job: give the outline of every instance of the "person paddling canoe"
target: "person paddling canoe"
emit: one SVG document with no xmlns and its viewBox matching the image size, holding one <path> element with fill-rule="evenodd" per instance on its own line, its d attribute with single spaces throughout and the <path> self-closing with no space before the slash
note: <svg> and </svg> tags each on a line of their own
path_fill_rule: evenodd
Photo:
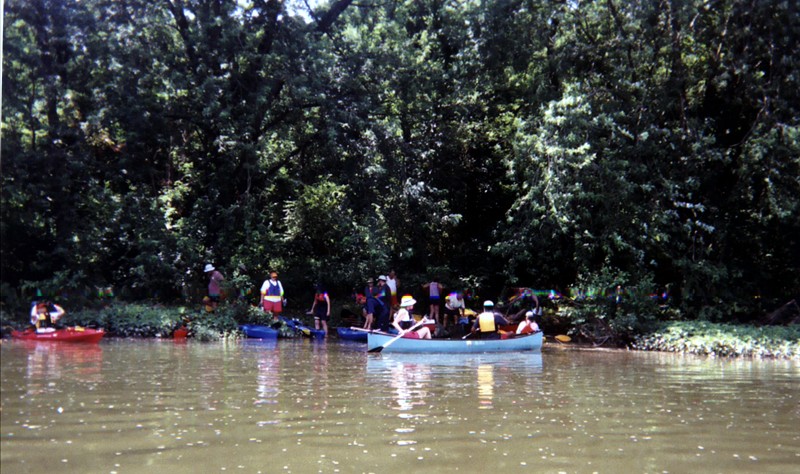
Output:
<svg viewBox="0 0 800 474">
<path fill-rule="evenodd" d="M 400 309 L 396 314 L 392 323 L 392 324 L 404 338 L 423 339 L 431 339 L 431 332 L 427 327 L 423 326 L 413 332 L 408 330 L 414 325 L 414 321 L 411 316 L 411 312 L 416 301 L 410 295 L 406 295 L 401 298 Z"/>
<path fill-rule="evenodd" d="M 508 325 L 508 321 L 500 314 L 494 312 L 494 304 L 492 301 L 488 300 L 484 302 L 484 311 L 478 315 L 472 328 L 471 333 L 479 332 L 482 339 L 500 339 L 501 336 L 499 331 L 501 326 Z"/>
<path fill-rule="evenodd" d="M 540 331 L 539 327 L 535 320 L 537 315 L 532 311 L 527 311 L 526 316 L 526 320 L 520 323 L 516 330 L 516 334 L 527 334 L 534 333 Z"/>
</svg>

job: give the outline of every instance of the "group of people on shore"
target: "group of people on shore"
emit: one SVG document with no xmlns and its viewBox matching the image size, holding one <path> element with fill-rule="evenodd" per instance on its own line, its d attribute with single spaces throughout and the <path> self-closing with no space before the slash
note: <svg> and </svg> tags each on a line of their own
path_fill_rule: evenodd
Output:
<svg viewBox="0 0 800 474">
<path fill-rule="evenodd" d="M 493 301 L 484 301 L 483 311 L 472 319 L 467 312 L 464 295 L 462 291 L 452 291 L 445 296 L 446 287 L 435 278 L 421 285 L 428 297 L 428 312 L 418 324 L 413 316 L 413 307 L 417 302 L 410 293 L 398 299 L 400 281 L 393 269 L 386 274 L 378 276 L 377 281 L 372 278 L 367 280 L 363 293 L 357 294 L 357 302 L 361 305 L 364 319 L 363 329 L 376 329 L 387 332 L 393 328 L 405 337 L 428 339 L 433 338 L 430 326 L 441 327 L 446 333 L 448 326 L 469 333 L 464 337 L 477 333 L 484 338 L 500 337 L 501 327 L 507 327 L 522 319 L 516 330 L 517 334 L 539 331 L 538 325 L 535 320 L 541 310 L 535 294 L 527 295 L 523 301 L 523 310 L 508 319 L 494 310 Z M 283 311 L 286 301 L 284 289 L 276 271 L 272 271 L 260 288 L 259 304 L 264 311 L 270 312 L 276 320 Z M 322 329 L 327 336 L 331 307 L 330 296 L 322 284 L 317 282 L 311 308 L 306 314 L 313 315 L 315 329 Z M 209 275 L 208 296 L 215 308 L 220 298 L 220 284 L 226 278 L 211 264 L 207 264 L 203 270 Z M 439 312 L 444 301 L 443 315 Z"/>
<path fill-rule="evenodd" d="M 264 280 L 260 288 L 259 306 L 266 312 L 270 312 L 275 320 L 279 319 L 286 303 L 285 291 L 276 271 L 271 271 L 268 279 Z M 314 316 L 315 329 L 322 329 L 327 336 L 331 307 L 329 295 L 321 283 L 316 283 L 315 292 L 311 307 L 308 313 Z M 221 292 L 220 285 L 225 278 L 212 264 L 206 264 L 204 271 L 209 274 L 208 297 L 213 303 L 215 308 L 219 301 Z"/>
</svg>

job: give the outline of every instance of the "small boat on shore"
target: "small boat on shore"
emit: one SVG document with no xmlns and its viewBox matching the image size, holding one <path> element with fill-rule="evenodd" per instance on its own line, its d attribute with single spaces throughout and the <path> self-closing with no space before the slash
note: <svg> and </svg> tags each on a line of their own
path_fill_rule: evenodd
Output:
<svg viewBox="0 0 800 474">
<path fill-rule="evenodd" d="M 541 351 L 543 336 L 542 332 L 503 339 L 481 339 L 477 338 L 457 339 L 424 339 L 400 338 L 390 343 L 396 336 L 384 333 L 372 332 L 368 334 L 368 345 L 367 350 L 374 352 L 379 347 L 384 347 L 383 352 L 430 353 L 480 353 L 503 352 L 536 351 Z"/>
<path fill-rule="evenodd" d="M 46 331 L 30 329 L 23 331 L 12 331 L 12 338 L 20 340 L 27 340 L 51 342 L 90 343 L 98 343 L 104 336 L 106 332 L 102 329 L 92 329 L 76 326 L 60 329 L 54 329 L 50 331 Z"/>
<path fill-rule="evenodd" d="M 278 339 L 279 331 L 268 326 L 260 325 L 244 324 L 246 325 L 240 325 L 239 328 L 248 338 L 261 339 Z"/>
<path fill-rule="evenodd" d="M 296 319 L 291 319 L 283 317 L 280 317 L 280 320 L 284 322 L 287 326 L 307 337 L 319 339 L 323 339 L 325 336 L 325 330 L 317 329 L 306 326 Z"/>
<path fill-rule="evenodd" d="M 369 331 L 361 328 L 345 327 L 337 327 L 337 334 L 340 340 L 344 340 L 362 342 L 367 342 L 367 335 Z"/>
</svg>

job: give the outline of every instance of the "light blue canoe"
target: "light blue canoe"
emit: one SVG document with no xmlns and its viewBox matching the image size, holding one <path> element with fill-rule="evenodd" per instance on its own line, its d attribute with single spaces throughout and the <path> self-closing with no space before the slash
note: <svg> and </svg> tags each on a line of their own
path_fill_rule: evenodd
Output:
<svg viewBox="0 0 800 474">
<path fill-rule="evenodd" d="M 240 325 L 239 328 L 248 338 L 263 339 L 277 339 L 278 337 L 279 331 L 270 327 L 262 325 L 256 325 L 246 324 L 244 325 Z"/>
<path fill-rule="evenodd" d="M 475 338 L 459 339 L 452 340 L 448 339 L 416 339 L 400 338 L 384 348 L 381 352 L 428 353 L 481 353 L 504 352 L 533 351 L 541 351 L 543 339 L 543 333 L 539 332 L 534 334 L 519 336 L 513 338 L 492 340 Z M 386 344 L 392 340 L 395 336 L 378 333 L 368 333 L 368 351 Z"/>
</svg>

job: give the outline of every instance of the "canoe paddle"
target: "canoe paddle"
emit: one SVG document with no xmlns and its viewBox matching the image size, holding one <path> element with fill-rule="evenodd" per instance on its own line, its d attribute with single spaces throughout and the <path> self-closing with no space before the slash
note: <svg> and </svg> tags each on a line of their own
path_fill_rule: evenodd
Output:
<svg viewBox="0 0 800 474">
<path fill-rule="evenodd" d="M 384 344 L 368 350 L 369 353 L 379 353 L 385 348 L 389 346 L 393 343 L 399 339 L 403 337 L 403 335 L 414 330 L 425 322 L 424 320 L 420 320 L 408 330 L 404 332 L 402 332 L 397 336 Z"/>
<path fill-rule="evenodd" d="M 377 332 L 377 330 L 361 328 L 362 327 L 357 327 L 351 326 L 349 329 L 353 331 L 364 332 Z"/>
</svg>

